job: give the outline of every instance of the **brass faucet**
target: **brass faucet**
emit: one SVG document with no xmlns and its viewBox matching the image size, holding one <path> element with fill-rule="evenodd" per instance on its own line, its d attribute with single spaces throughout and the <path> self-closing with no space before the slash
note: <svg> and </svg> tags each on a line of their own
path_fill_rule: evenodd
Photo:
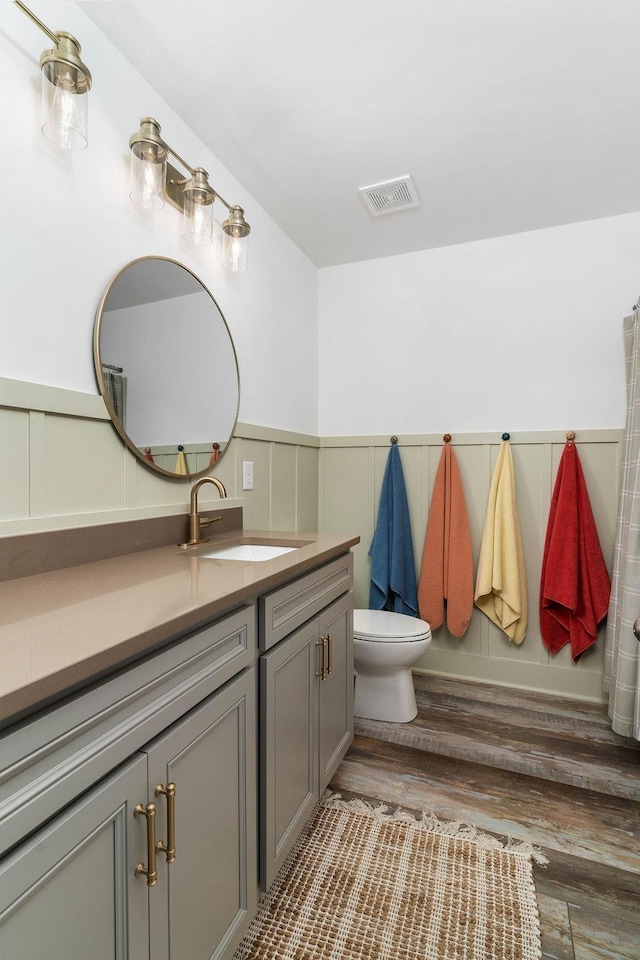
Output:
<svg viewBox="0 0 640 960">
<path fill-rule="evenodd" d="M 224 485 L 220 480 L 212 476 L 205 476 L 197 480 L 192 486 L 190 498 L 189 528 L 188 526 L 189 540 L 178 545 L 183 548 L 208 542 L 208 538 L 201 538 L 201 528 L 209 525 L 214 522 L 222 519 L 221 515 L 213 518 L 206 517 L 202 517 L 198 514 L 197 499 L 199 489 L 206 483 L 212 483 L 217 487 L 221 499 L 227 497 L 227 493 Z"/>
</svg>

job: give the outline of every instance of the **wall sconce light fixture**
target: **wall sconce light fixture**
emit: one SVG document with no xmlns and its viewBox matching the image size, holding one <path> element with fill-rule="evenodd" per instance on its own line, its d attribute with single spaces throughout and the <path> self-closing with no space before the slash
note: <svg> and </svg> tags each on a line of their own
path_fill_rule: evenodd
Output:
<svg viewBox="0 0 640 960">
<path fill-rule="evenodd" d="M 129 195 L 132 201 L 146 209 L 160 209 L 166 201 L 183 213 L 183 237 L 194 245 L 210 244 L 213 239 L 213 205 L 217 199 L 227 208 L 229 215 L 222 224 L 223 242 L 223 266 L 235 273 L 246 270 L 248 265 L 247 250 L 250 225 L 245 221 L 243 208 L 231 205 L 209 185 L 208 172 L 201 167 L 192 167 L 171 147 L 162 139 L 160 125 L 153 117 L 141 118 L 139 130 L 131 136 L 129 143 L 131 154 Z M 170 154 L 189 172 L 187 178 L 168 162 Z"/>
<path fill-rule="evenodd" d="M 87 96 L 92 84 L 91 74 L 80 58 L 81 48 L 77 40 L 69 33 L 51 31 L 21 0 L 14 0 L 15 5 L 19 7 L 35 25 L 39 27 L 55 44 L 54 48 L 43 52 L 40 59 L 40 66 L 42 73 L 42 132 L 46 138 L 61 148 L 69 150 L 83 150 L 87 145 Z"/>
</svg>

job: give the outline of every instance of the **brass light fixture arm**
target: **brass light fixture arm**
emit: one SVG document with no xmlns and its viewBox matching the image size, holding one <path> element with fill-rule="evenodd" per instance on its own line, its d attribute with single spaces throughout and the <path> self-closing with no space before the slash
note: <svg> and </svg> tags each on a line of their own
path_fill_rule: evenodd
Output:
<svg viewBox="0 0 640 960">
<path fill-rule="evenodd" d="M 213 190 L 216 199 L 220 201 L 227 209 L 231 213 L 233 208 L 217 191 Z"/>
<path fill-rule="evenodd" d="M 59 35 L 47 27 L 26 5 L 18 0 L 13 0 L 16 6 L 20 8 L 30 20 L 46 34 L 53 43 L 59 45 L 61 39 Z"/>
<path fill-rule="evenodd" d="M 184 159 L 181 155 L 176 152 L 167 142 L 163 140 L 164 146 L 168 153 L 178 161 L 189 173 L 190 177 L 194 177 L 196 173 L 196 168 L 191 167 Z M 231 212 L 232 206 L 209 184 L 211 192 L 216 200 L 220 200 L 225 207 Z M 182 179 L 173 181 L 177 184 L 183 184 L 187 182 L 189 178 Z"/>
<path fill-rule="evenodd" d="M 176 159 L 189 173 L 192 178 L 195 174 L 195 169 L 190 166 L 170 145 L 163 141 L 165 147 L 168 153 Z M 187 182 L 187 177 L 181 182 Z"/>
</svg>

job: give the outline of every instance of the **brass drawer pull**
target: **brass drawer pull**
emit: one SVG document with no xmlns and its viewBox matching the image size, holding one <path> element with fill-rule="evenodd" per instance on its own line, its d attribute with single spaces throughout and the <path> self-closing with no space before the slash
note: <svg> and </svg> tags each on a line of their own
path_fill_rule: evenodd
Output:
<svg viewBox="0 0 640 960">
<path fill-rule="evenodd" d="M 134 810 L 134 816 L 144 816 L 147 821 L 147 852 L 148 866 L 146 869 L 144 863 L 139 863 L 136 868 L 135 873 L 136 877 L 143 875 L 147 877 L 147 886 L 153 886 L 157 884 L 158 877 L 156 866 L 156 845 L 155 832 L 156 804 L 152 802 L 146 805 L 138 804 Z"/>
<path fill-rule="evenodd" d="M 156 850 L 165 854 L 167 863 L 174 863 L 176 859 L 175 826 L 175 800 L 176 788 L 175 783 L 168 783 L 166 788 L 161 784 L 156 786 L 155 791 L 156 798 L 162 795 L 166 796 L 167 810 L 167 844 L 165 845 L 162 841 L 158 841 L 156 845 Z"/>
<path fill-rule="evenodd" d="M 316 640 L 316 647 L 321 646 L 322 648 L 322 664 L 320 672 L 316 672 L 315 676 L 324 681 L 326 680 L 328 675 L 326 662 L 327 652 L 327 636 L 323 636 Z"/>
</svg>

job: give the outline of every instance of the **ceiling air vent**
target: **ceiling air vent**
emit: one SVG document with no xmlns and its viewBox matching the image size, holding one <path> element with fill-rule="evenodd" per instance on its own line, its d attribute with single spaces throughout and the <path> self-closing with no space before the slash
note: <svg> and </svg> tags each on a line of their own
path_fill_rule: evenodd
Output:
<svg viewBox="0 0 640 960">
<path fill-rule="evenodd" d="M 367 207 L 374 216 L 385 214 L 415 207 L 420 204 L 411 176 L 399 178 L 364 187 L 359 188 L 359 192 Z"/>
</svg>

